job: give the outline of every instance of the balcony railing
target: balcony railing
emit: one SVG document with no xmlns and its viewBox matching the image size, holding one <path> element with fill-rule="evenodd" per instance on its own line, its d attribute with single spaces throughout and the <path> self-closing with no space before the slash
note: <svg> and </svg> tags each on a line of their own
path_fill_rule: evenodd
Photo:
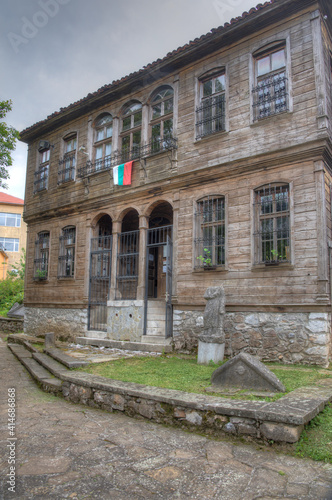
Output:
<svg viewBox="0 0 332 500">
<path fill-rule="evenodd" d="M 136 146 L 130 150 L 115 151 L 112 155 L 107 156 L 94 162 L 95 163 L 88 161 L 83 167 L 79 168 L 77 173 L 78 177 L 85 177 L 91 174 L 98 172 L 109 170 L 113 167 L 130 161 L 134 161 L 154 156 L 161 153 L 172 151 L 177 149 L 177 139 L 173 137 L 166 137 L 157 139 L 146 145 Z"/>
</svg>

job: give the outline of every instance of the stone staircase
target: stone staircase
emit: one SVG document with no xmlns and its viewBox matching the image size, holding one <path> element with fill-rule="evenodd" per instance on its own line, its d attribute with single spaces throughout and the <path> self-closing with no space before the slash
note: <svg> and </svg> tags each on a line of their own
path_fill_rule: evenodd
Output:
<svg viewBox="0 0 332 500">
<path fill-rule="evenodd" d="M 44 347 L 43 353 L 38 350 L 28 341 L 18 335 L 13 334 L 8 337 L 8 347 L 37 382 L 44 391 L 56 394 L 62 394 L 62 386 L 61 375 L 68 372 L 71 369 L 83 366 L 87 366 L 89 363 L 74 358 L 68 355 L 61 350 L 55 347 Z"/>
<path fill-rule="evenodd" d="M 142 337 L 141 341 L 145 343 L 157 344 L 165 346 L 170 345 L 171 339 L 165 339 L 165 300 L 148 300 L 147 317 L 147 330 L 146 335 Z"/>
</svg>

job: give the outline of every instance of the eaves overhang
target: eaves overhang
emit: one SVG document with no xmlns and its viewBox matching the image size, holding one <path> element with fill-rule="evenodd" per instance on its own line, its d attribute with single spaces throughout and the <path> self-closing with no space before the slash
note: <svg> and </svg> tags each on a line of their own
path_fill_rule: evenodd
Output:
<svg viewBox="0 0 332 500">
<path fill-rule="evenodd" d="M 20 141 L 30 144 L 33 140 L 41 137 L 57 128 L 102 106 L 118 100 L 126 95 L 139 90 L 167 75 L 177 72 L 182 68 L 206 56 L 258 31 L 263 28 L 313 5 L 320 3 L 329 23 L 332 16 L 332 9 L 329 0 L 272 0 L 263 4 L 260 4 L 220 27 L 212 30 L 208 33 L 166 55 L 163 59 L 159 59 L 140 70 L 102 87 L 95 92 L 89 94 L 82 99 L 54 113 L 45 119 L 27 128 L 20 133 Z"/>
</svg>

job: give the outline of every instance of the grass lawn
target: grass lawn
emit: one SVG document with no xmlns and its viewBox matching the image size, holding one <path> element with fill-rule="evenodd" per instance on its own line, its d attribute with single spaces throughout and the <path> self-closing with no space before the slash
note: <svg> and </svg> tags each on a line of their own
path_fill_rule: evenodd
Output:
<svg viewBox="0 0 332 500">
<path fill-rule="evenodd" d="M 78 370 L 113 379 L 178 390 L 195 393 L 206 394 L 205 388 L 209 386 L 213 371 L 219 366 L 211 363 L 207 366 L 197 364 L 196 357 L 192 356 L 171 355 L 156 357 L 139 357 L 123 359 L 105 363 L 93 364 Z M 310 422 L 303 432 L 299 442 L 291 447 L 291 453 L 301 456 L 332 463 L 332 406 L 328 405 L 326 409 Z M 332 378 L 332 370 L 318 367 L 267 364 L 268 368 L 279 378 L 289 392 L 301 386 L 314 386 L 320 378 Z M 261 399 L 256 397 L 246 395 L 242 393 L 238 393 L 232 398 L 237 399 Z M 279 393 L 272 398 L 264 398 L 264 400 L 274 400 L 280 398 L 283 394 Z"/>
</svg>

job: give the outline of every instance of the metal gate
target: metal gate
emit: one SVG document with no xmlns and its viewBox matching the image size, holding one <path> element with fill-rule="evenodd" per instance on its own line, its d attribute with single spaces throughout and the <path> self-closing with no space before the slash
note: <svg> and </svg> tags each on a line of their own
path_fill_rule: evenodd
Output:
<svg viewBox="0 0 332 500">
<path fill-rule="evenodd" d="M 167 338 L 172 337 L 172 329 L 173 325 L 172 316 L 172 254 L 173 246 L 171 238 L 167 235 L 166 256 L 166 293 L 165 297 L 166 305 L 166 310 L 165 337 Z"/>
<path fill-rule="evenodd" d="M 88 329 L 92 330 L 107 331 L 107 301 L 110 289 L 111 271 L 112 249 L 112 235 L 91 238 L 90 266 L 89 277 L 89 294 L 88 317 Z"/>
</svg>

